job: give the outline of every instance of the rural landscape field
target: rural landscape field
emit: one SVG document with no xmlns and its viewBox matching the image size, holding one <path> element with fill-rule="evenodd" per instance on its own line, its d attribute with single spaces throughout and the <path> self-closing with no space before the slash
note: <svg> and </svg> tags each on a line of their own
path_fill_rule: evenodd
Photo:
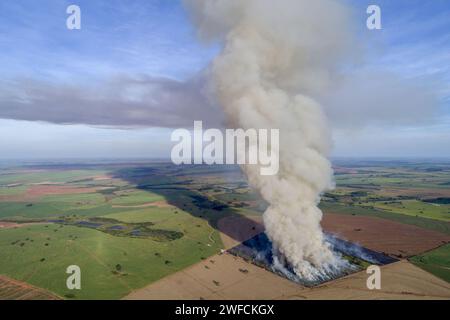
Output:
<svg viewBox="0 0 450 320">
<path fill-rule="evenodd" d="M 139 305 L 155 319 L 258 317 L 281 320 L 292 314 L 303 315 L 308 306 L 316 315 L 325 311 L 336 313 L 336 304 L 311 300 L 339 300 L 339 308 L 355 312 L 353 300 L 371 300 L 361 313 L 394 314 L 383 307 L 387 305 L 399 313 L 436 310 L 437 305 L 449 308 L 450 294 L 450 0 L 104 0 L 51 1 L 18 0 L 0 2 L 0 306 L 10 305 L 13 313 L 42 309 L 44 315 L 86 314 L 86 308 L 57 309 L 69 304 L 103 304 L 93 311 L 129 318 Z M 372 300 L 441 300 L 428 308 L 423 301 L 399 307 L 389 302 L 382 305 Z M 18 308 L 15 300 L 52 300 L 51 304 L 36 302 L 37 308 Z"/>
<path fill-rule="evenodd" d="M 326 233 L 390 258 L 382 267 L 382 290 L 367 290 L 365 269 L 313 286 L 304 286 L 234 253 L 232 249 L 264 231 L 262 215 L 267 205 L 255 191 L 249 188 L 239 168 L 234 166 L 176 166 L 170 163 L 150 161 L 47 162 L 15 164 L 3 163 L 0 172 L 0 299 L 306 299 L 355 299 L 376 298 L 433 299 L 450 299 L 450 162 L 434 160 L 366 160 L 336 159 L 334 165 L 337 188 L 323 195 L 321 205 L 324 215 L 322 226 Z M 81 270 L 81 290 L 69 290 L 66 285 L 66 267 L 77 264 Z M 370 263 L 362 261 L 364 267 Z"/>
</svg>

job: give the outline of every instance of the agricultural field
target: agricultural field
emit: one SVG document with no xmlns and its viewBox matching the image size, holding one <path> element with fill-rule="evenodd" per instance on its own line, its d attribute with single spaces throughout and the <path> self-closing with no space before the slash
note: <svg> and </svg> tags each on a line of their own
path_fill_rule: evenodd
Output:
<svg viewBox="0 0 450 320">
<path fill-rule="evenodd" d="M 247 185 L 245 178 L 236 166 L 175 166 L 169 163 L 149 162 L 111 163 L 39 163 L 0 167 L 0 275 L 18 283 L 28 285 L 40 295 L 44 292 L 62 299 L 115 299 L 141 296 L 139 289 L 146 290 L 143 296 L 156 297 L 145 288 L 159 288 L 164 279 L 179 279 L 167 285 L 173 289 L 186 274 L 184 270 L 194 270 L 197 277 L 204 277 L 199 273 L 214 269 L 210 259 L 240 264 L 237 259 L 220 256 L 222 249 L 229 249 L 264 231 L 262 215 L 268 204 Z M 337 188 L 323 195 L 321 207 L 324 212 L 323 227 L 325 231 L 397 259 L 406 259 L 423 270 L 448 282 L 450 277 L 449 261 L 450 223 L 450 163 L 389 161 L 335 161 Z M 66 286 L 66 268 L 71 265 L 80 266 L 82 274 L 82 290 L 69 290 Z M 271 279 L 275 285 L 279 281 L 275 275 L 269 276 L 263 271 L 244 265 L 236 269 L 236 280 L 246 276 L 241 270 L 254 270 L 260 279 Z M 295 295 L 295 286 L 281 279 L 279 284 L 288 288 L 287 295 Z M 215 283 L 207 283 L 211 290 L 202 296 L 215 297 Z M 199 296 L 185 295 L 191 298 L 200 298 L 203 285 L 199 285 Z"/>
<path fill-rule="evenodd" d="M 0 276 L 0 300 L 57 300 L 61 299 L 61 298 L 45 290 L 38 288 L 36 288 L 26 283 L 15 280 L 4 276 Z"/>
<path fill-rule="evenodd" d="M 347 163 L 347 167 L 337 161 L 336 170 L 336 180 L 337 186 L 336 190 L 324 194 L 321 205 L 325 210 L 365 215 L 379 215 L 384 218 L 398 221 L 409 224 L 416 224 L 429 229 L 436 229 L 445 233 L 449 233 L 448 227 L 450 220 L 450 163 L 431 162 L 427 164 L 404 161 L 379 162 L 361 161 L 355 161 Z M 444 222 L 440 227 L 439 222 Z"/>
<path fill-rule="evenodd" d="M 136 289 L 217 253 L 222 246 L 219 234 L 201 214 L 207 215 L 212 222 L 215 210 L 207 204 L 208 199 L 201 199 L 201 209 L 195 203 L 195 192 L 186 188 L 181 194 L 173 193 L 170 188 L 153 192 L 147 184 L 156 182 L 159 174 L 151 174 L 157 165 L 150 168 L 133 170 L 127 175 L 128 170 L 118 166 L 83 170 L 68 168 L 29 167 L 11 170 L 3 169 L 0 175 L 0 274 L 51 291 L 61 297 L 69 299 L 117 299 Z M 68 290 L 66 286 L 66 268 L 70 265 L 77 265 L 82 269 L 83 289 L 75 292 Z M 184 203 L 178 207 L 170 202 L 176 202 L 179 195 Z M 190 212 L 197 209 L 196 215 Z"/>
<path fill-rule="evenodd" d="M 337 188 L 325 194 L 321 203 L 321 207 L 325 213 L 329 213 L 364 218 L 378 218 L 369 223 L 361 223 L 352 230 L 339 228 L 350 236 L 351 231 L 362 229 L 371 230 L 360 237 L 362 242 L 375 240 L 365 240 L 379 238 L 378 242 L 389 242 L 388 250 L 397 250 L 397 255 L 409 256 L 411 261 L 418 266 L 447 281 L 450 279 L 449 251 L 448 246 L 450 231 L 450 163 L 443 161 L 359 161 L 341 160 L 335 162 L 335 167 Z M 385 219 L 402 225 L 418 227 L 416 231 L 400 226 L 391 228 Z M 331 228 L 336 228 L 336 222 L 327 225 Z M 411 256 L 426 251 L 425 255 Z M 381 244 L 373 243 L 377 247 Z M 352 226 L 352 222 L 346 226 Z"/>
<path fill-rule="evenodd" d="M 430 272 L 447 281 L 450 282 L 450 245 L 448 244 L 439 248 L 411 258 L 411 262 L 425 270 Z"/>
</svg>

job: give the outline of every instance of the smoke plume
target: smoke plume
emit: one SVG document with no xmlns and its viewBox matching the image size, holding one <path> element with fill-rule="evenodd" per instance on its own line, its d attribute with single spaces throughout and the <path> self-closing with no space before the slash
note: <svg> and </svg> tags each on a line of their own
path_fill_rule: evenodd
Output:
<svg viewBox="0 0 450 320">
<path fill-rule="evenodd" d="M 330 150 L 331 140 L 328 123 L 321 107 L 312 97 L 326 88 L 338 63 L 347 55 L 351 40 L 348 23 L 349 15 L 347 8 L 335 1 L 323 0 L 187 0 L 186 4 L 191 10 L 203 38 L 207 40 L 219 40 L 224 42 L 222 53 L 213 61 L 212 71 L 217 99 L 224 109 L 229 126 L 237 128 L 280 129 L 280 169 L 277 176 L 261 176 L 259 166 L 242 166 L 250 184 L 258 190 L 269 205 L 264 217 L 266 232 L 272 242 L 275 255 L 291 264 L 298 275 L 309 280 L 327 277 L 338 271 L 345 263 L 334 254 L 325 240 L 320 224 L 322 213 L 318 207 L 321 193 L 334 187 L 332 167 L 327 157 Z"/>
</svg>

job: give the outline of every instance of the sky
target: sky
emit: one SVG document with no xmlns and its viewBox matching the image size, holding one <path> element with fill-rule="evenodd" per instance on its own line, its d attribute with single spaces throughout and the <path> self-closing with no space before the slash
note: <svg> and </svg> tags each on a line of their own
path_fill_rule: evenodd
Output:
<svg viewBox="0 0 450 320">
<path fill-rule="evenodd" d="M 174 128 L 189 126 L 196 119 L 208 118 L 214 126 L 223 122 L 219 108 L 203 93 L 206 89 L 205 71 L 220 50 L 220 44 L 201 42 L 181 1 L 172 0 L 49 1 L 18 0 L 0 2 L 0 159 L 23 158 L 129 158 L 142 157 L 169 158 L 171 147 L 170 134 Z M 358 50 L 336 79 L 334 85 L 318 99 L 323 105 L 333 129 L 334 157 L 450 157 L 450 3 L 446 0 L 397 0 L 371 1 L 344 0 L 353 10 L 354 23 L 358 34 Z M 382 30 L 366 30 L 366 8 L 371 3 L 381 7 Z M 76 3 L 81 9 L 81 30 L 66 29 L 67 7 Z"/>
</svg>

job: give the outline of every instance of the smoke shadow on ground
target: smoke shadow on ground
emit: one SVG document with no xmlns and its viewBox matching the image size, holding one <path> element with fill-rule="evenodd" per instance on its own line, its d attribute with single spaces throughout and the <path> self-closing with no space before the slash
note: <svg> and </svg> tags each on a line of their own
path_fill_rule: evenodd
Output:
<svg viewBox="0 0 450 320">
<path fill-rule="evenodd" d="M 146 191 L 163 196 L 168 204 L 186 212 L 194 217 L 206 220 L 210 226 L 238 243 L 245 241 L 264 230 L 264 226 L 259 222 L 249 218 L 225 202 L 210 198 L 201 192 L 217 186 L 213 186 L 202 179 L 202 175 L 207 176 L 216 175 L 221 178 L 224 177 L 230 179 L 231 183 L 244 185 L 242 182 L 233 181 L 233 175 L 243 179 L 243 175 L 238 168 L 224 168 L 228 166 L 220 166 L 224 169 L 217 170 L 217 166 L 213 166 L 212 171 L 202 168 L 212 168 L 208 166 L 176 166 L 167 162 L 166 164 L 119 169 L 113 173 L 113 177 L 123 180 L 135 186 L 140 190 Z M 231 227 L 220 227 L 220 220 L 225 218 L 238 219 L 239 223 Z M 255 232 L 253 234 L 245 235 L 240 228 L 250 228 Z"/>
</svg>

